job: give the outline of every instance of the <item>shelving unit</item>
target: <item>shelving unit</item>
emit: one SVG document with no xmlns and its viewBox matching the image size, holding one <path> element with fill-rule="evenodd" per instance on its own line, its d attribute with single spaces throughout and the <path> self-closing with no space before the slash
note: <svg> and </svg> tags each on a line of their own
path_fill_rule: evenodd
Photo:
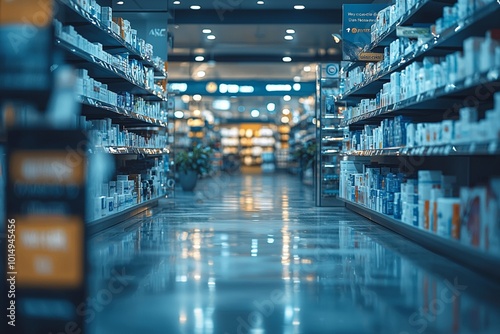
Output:
<svg viewBox="0 0 500 334">
<path fill-rule="evenodd" d="M 316 117 L 316 138 L 317 148 L 315 182 L 316 206 L 340 206 L 343 204 L 337 200 L 339 193 L 339 183 L 341 151 L 344 138 L 343 134 L 344 130 L 340 125 L 343 118 L 343 106 L 335 102 L 335 97 L 338 96 L 340 80 L 339 76 L 333 77 L 329 77 L 326 72 L 326 65 L 320 63 L 317 68 Z"/>
<path fill-rule="evenodd" d="M 487 184 L 491 178 L 499 175 L 500 152 L 498 139 L 477 139 L 473 133 L 462 141 L 443 139 L 427 145 L 406 145 L 406 129 L 403 134 L 405 145 L 385 148 L 385 138 L 392 135 L 383 131 L 384 148 L 363 142 L 364 149 L 344 145 L 342 160 L 353 164 L 353 170 L 345 172 L 354 178 L 346 183 L 357 192 L 354 197 L 342 199 L 347 208 L 420 244 L 429 249 L 493 278 L 500 279 L 500 254 L 488 246 L 471 246 L 463 236 L 444 236 L 442 231 L 438 233 L 422 222 L 422 203 L 429 200 L 419 197 L 419 204 L 413 204 L 419 210 L 417 227 L 395 217 L 384 205 L 384 213 L 371 209 L 380 196 L 386 196 L 385 187 L 380 193 L 368 186 L 368 167 L 376 170 L 383 169 L 389 174 L 404 173 L 404 178 L 415 179 L 418 172 L 425 170 L 440 170 L 445 175 L 455 175 L 457 183 L 452 194 L 457 197 L 459 186 L 462 190 L 461 195 L 460 220 L 465 219 L 462 213 L 467 211 L 467 193 L 481 184 Z M 494 93 L 500 91 L 500 64 L 496 64 L 485 71 L 463 76 L 454 82 L 449 81 L 411 97 L 385 105 L 377 100 L 382 106 L 370 107 L 366 112 L 347 116 L 339 125 L 350 128 L 352 134 L 375 129 L 386 130 L 382 122 L 392 121 L 394 117 L 404 116 L 405 124 L 436 124 L 443 121 L 458 122 L 459 109 L 470 106 L 472 99 L 479 119 L 485 119 L 486 110 L 497 107 L 494 102 Z M 407 68 L 413 63 L 422 61 L 426 57 L 445 57 L 463 49 L 463 42 L 469 37 L 484 37 L 488 30 L 500 27 L 497 19 L 500 12 L 500 7 L 496 1 L 476 7 L 475 12 L 453 24 L 417 47 L 403 55 L 392 64 L 369 68 L 381 68 L 378 72 L 365 75 L 364 81 L 339 95 L 337 102 L 350 103 L 368 98 L 373 100 L 391 78 L 392 74 Z M 365 47 L 365 51 L 376 51 L 388 46 L 396 37 L 396 27 L 412 23 L 433 24 L 442 14 L 442 7 L 454 5 L 453 1 L 442 1 L 424 0 L 419 2 L 373 43 Z M 493 238 L 500 237 L 500 217 L 494 222 L 481 221 L 481 230 L 484 224 L 495 224 L 492 231 Z M 346 66 L 343 72 L 354 69 L 359 63 Z M 387 189 L 387 201 L 391 202 L 389 194 L 392 190 Z M 341 179 L 341 196 L 345 189 Z M 358 197 L 358 188 L 365 192 Z M 474 119 L 466 124 L 475 123 Z M 443 198 L 451 196 L 439 195 Z"/>
<path fill-rule="evenodd" d="M 132 146 L 128 141 L 123 145 L 98 144 L 92 149 L 92 153 L 105 153 L 112 156 L 117 165 L 116 180 L 99 185 L 97 180 L 92 187 L 95 201 L 88 204 L 94 205 L 93 214 L 87 223 L 91 231 L 97 232 L 104 229 L 156 205 L 160 197 L 173 196 L 167 187 L 171 164 L 169 158 L 170 152 L 169 139 L 165 140 L 166 145 L 158 147 L 147 140 L 154 134 L 169 138 L 169 122 L 167 112 L 167 98 L 163 81 L 168 77 L 163 61 L 157 58 L 153 59 L 140 51 L 139 42 L 137 48 L 125 40 L 122 35 L 113 30 L 94 13 L 90 13 L 73 0 L 56 0 L 59 9 L 55 18 L 56 34 L 55 45 L 66 61 L 80 71 L 86 70 L 83 85 L 93 84 L 104 89 L 104 97 L 94 98 L 80 94 L 77 98 L 86 120 L 108 120 L 114 128 L 102 134 L 103 139 L 111 135 L 119 137 L 125 131 L 138 134 L 146 144 L 142 147 Z M 86 50 L 92 43 L 99 44 L 98 52 Z M 132 64 L 140 64 L 139 70 L 133 75 Z M 148 102 L 155 105 L 154 113 L 149 109 L 140 109 L 149 107 Z M 119 105 L 121 99 L 127 99 L 126 107 Z M 149 76 L 137 72 L 142 71 L 142 65 Z M 101 203 L 101 209 L 97 208 L 97 202 Z"/>
</svg>

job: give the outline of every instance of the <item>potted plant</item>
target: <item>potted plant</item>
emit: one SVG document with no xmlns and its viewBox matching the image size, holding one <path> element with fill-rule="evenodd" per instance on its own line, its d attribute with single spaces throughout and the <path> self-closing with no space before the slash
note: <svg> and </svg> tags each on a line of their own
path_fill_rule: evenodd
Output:
<svg viewBox="0 0 500 334">
<path fill-rule="evenodd" d="M 192 191 L 196 186 L 197 180 L 199 176 L 206 174 L 211 171 L 211 163 L 210 158 L 213 150 L 209 147 L 204 147 L 199 144 L 186 151 L 181 151 L 175 154 L 175 163 L 176 169 L 179 174 L 179 179 L 182 189 L 186 191 Z"/>
<path fill-rule="evenodd" d="M 309 141 L 299 147 L 294 153 L 294 158 L 298 160 L 300 168 L 300 178 L 302 179 L 304 171 L 312 167 L 314 171 L 314 162 L 315 162 L 317 146 L 315 142 Z"/>
</svg>

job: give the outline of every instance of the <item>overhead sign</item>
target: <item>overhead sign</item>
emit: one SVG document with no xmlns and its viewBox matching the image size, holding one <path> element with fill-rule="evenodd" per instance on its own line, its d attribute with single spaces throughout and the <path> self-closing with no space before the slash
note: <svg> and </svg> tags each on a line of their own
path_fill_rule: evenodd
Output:
<svg viewBox="0 0 500 334">
<path fill-rule="evenodd" d="M 387 4 L 343 4 L 343 11 L 342 34 L 342 44 L 343 60 L 348 61 L 364 61 L 363 50 L 371 41 L 371 26 L 375 23 L 378 12 L 387 6 Z"/>
</svg>

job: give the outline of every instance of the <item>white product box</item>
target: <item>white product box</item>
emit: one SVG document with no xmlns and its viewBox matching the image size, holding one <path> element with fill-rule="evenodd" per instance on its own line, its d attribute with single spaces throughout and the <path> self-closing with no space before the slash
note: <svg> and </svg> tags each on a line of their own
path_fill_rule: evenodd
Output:
<svg viewBox="0 0 500 334">
<path fill-rule="evenodd" d="M 463 45 L 464 50 L 465 72 L 465 76 L 471 76 L 480 70 L 480 66 L 479 63 L 481 59 L 480 52 L 481 54 L 481 45 L 485 42 L 485 38 L 479 37 L 470 37 L 465 39 Z"/>
<path fill-rule="evenodd" d="M 441 143 L 444 144 L 449 144 L 453 142 L 454 140 L 454 121 L 452 120 L 443 120 L 441 124 Z"/>
<path fill-rule="evenodd" d="M 461 198 L 437 198 L 437 234 L 447 238 L 460 239 L 460 226 Z"/>
<path fill-rule="evenodd" d="M 466 245 L 484 249 L 485 247 L 485 241 L 483 233 L 484 228 L 483 223 L 485 222 L 486 214 L 486 209 L 487 191 L 486 187 L 477 187 L 475 188 L 461 188 L 460 190 L 462 226 L 461 228 L 460 237 L 461 242 Z"/>
<path fill-rule="evenodd" d="M 112 21 L 112 8 L 110 7 L 101 7 L 101 21 L 103 22 L 107 22 Z"/>
<path fill-rule="evenodd" d="M 488 230 L 486 246 L 488 252 L 500 255 L 500 178 L 494 178 L 490 180 L 489 187 L 487 209 L 487 220 Z"/>
</svg>

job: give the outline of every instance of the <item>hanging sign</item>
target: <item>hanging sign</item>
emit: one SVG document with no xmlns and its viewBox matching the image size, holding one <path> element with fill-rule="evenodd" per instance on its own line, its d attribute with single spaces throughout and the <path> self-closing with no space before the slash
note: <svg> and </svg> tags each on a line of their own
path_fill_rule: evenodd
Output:
<svg viewBox="0 0 500 334">
<path fill-rule="evenodd" d="M 343 11 L 342 34 L 342 44 L 343 60 L 348 61 L 373 61 L 377 61 L 383 58 L 382 54 L 377 54 L 363 55 L 363 50 L 371 41 L 371 26 L 375 23 L 378 12 L 387 6 L 387 4 L 343 4 Z"/>
</svg>

